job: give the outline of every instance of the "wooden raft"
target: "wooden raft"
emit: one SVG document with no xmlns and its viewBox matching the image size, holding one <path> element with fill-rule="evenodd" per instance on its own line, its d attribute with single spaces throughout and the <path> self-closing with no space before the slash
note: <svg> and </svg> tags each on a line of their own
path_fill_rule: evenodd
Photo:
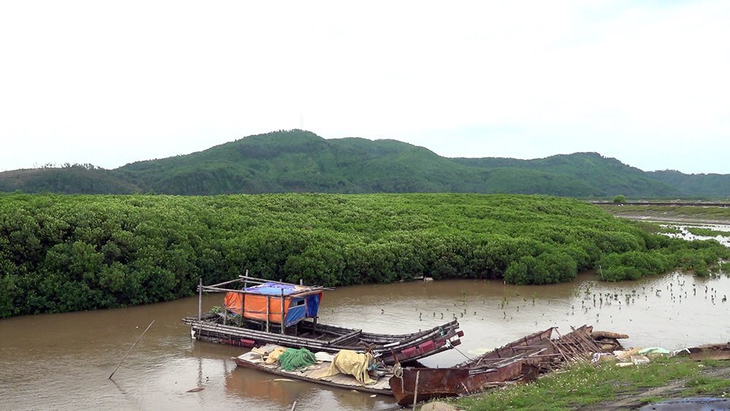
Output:
<svg viewBox="0 0 730 411">
<path fill-rule="evenodd" d="M 261 353 L 255 351 L 251 351 L 234 358 L 235 362 L 240 366 L 258 370 L 286 378 L 296 379 L 329 386 L 342 388 L 383 395 L 393 396 L 389 383 L 389 379 L 393 376 L 392 372 L 387 372 L 383 377 L 371 376 L 372 379 L 377 381 L 373 384 L 364 384 L 360 382 L 352 375 L 338 374 L 331 376 L 323 376 L 329 369 L 331 365 L 331 361 L 320 361 L 305 368 L 292 371 L 288 371 L 281 368 L 278 363 L 270 364 L 266 364 Z M 281 346 L 272 344 L 268 344 L 256 350 L 260 351 L 270 352 Z"/>
</svg>

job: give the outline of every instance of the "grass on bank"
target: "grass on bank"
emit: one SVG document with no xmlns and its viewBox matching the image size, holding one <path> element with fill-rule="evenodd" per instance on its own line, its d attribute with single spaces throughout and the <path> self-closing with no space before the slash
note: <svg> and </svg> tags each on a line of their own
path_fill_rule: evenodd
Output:
<svg viewBox="0 0 730 411">
<path fill-rule="evenodd" d="M 726 397 L 730 395 L 730 381 L 727 377 L 727 373 L 719 377 L 709 376 L 707 372 L 719 367 L 730 367 L 730 362 L 712 361 L 695 362 L 686 357 L 655 357 L 649 365 L 620 368 L 611 362 L 596 365 L 586 364 L 575 364 L 565 369 L 545 376 L 530 384 L 524 385 L 516 385 L 503 389 L 495 389 L 479 395 L 461 398 L 452 401 L 459 409 L 474 410 L 513 409 L 573 409 L 590 406 L 638 394 L 652 388 L 666 386 L 674 382 L 682 381 L 685 388 L 678 393 L 666 392 L 667 396 L 657 395 L 643 397 L 639 402 L 643 405 L 675 397 L 704 396 Z"/>
</svg>

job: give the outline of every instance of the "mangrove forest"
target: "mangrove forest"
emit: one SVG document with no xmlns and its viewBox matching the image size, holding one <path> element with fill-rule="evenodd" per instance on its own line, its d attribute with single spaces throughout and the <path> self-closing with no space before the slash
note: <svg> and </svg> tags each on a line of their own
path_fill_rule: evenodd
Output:
<svg viewBox="0 0 730 411">
<path fill-rule="evenodd" d="M 185 197 L 157 195 L 37 195 L 0 194 L 0 317 L 130 306 L 170 300 L 194 294 L 200 277 L 206 283 L 223 282 L 247 271 L 256 277 L 329 286 L 393 282 L 425 276 L 441 279 L 498 279 L 517 284 L 544 284 L 571 281 L 578 272 L 600 268 L 600 278 L 611 282 L 667 272 L 678 268 L 705 275 L 718 260 L 730 258 L 730 251 L 715 241 L 690 242 L 653 233 L 629 221 L 617 218 L 597 207 L 574 199 L 547 196 L 462 194 L 276 194 Z"/>
</svg>

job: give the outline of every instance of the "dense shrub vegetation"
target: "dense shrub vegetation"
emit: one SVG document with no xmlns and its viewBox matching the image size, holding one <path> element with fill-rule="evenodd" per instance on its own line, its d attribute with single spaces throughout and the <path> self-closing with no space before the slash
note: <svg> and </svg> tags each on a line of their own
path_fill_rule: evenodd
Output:
<svg viewBox="0 0 730 411">
<path fill-rule="evenodd" d="M 617 280 L 666 271 L 678 266 L 702 270 L 721 257 L 728 258 L 728 250 L 715 242 L 691 243 L 650 234 L 591 205 L 570 199 L 535 196 L 450 194 L 362 195 L 246 195 L 203 197 L 145 196 L 72 196 L 0 194 L 0 317 L 46 312 L 59 312 L 134 305 L 168 300 L 192 294 L 200 276 L 206 284 L 230 279 L 249 269 L 254 276 L 332 286 L 405 280 L 422 275 L 443 278 L 501 278 L 517 284 L 541 284 L 572 280 L 577 272 L 595 267 L 600 263 L 606 279 Z"/>
</svg>

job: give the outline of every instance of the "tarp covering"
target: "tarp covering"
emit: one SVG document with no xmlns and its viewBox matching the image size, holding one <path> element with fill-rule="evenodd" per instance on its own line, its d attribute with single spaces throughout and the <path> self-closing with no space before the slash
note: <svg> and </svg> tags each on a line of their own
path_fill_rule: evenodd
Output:
<svg viewBox="0 0 730 411">
<path fill-rule="evenodd" d="M 269 307 L 269 322 L 279 324 L 281 323 L 281 288 L 278 288 L 278 294 L 269 292 L 273 289 L 262 288 L 258 291 L 265 291 L 261 295 L 255 294 L 247 294 L 232 292 L 226 293 L 223 306 L 235 314 L 240 315 L 247 319 L 266 321 L 266 305 L 268 299 Z M 285 326 L 289 326 L 295 324 L 305 318 L 313 318 L 317 316 L 318 312 L 319 302 L 321 301 L 322 293 L 315 294 L 304 297 L 304 305 L 297 305 L 297 302 L 301 302 L 302 298 L 288 297 L 285 290 L 284 306 Z M 294 305 L 290 307 L 293 299 Z M 245 289 L 248 291 L 253 287 Z M 245 310 L 241 309 L 245 306 Z"/>
<path fill-rule="evenodd" d="M 293 371 L 298 368 L 306 367 L 317 362 L 315 355 L 312 352 L 305 348 L 298 349 L 288 348 L 284 353 L 280 355 L 279 360 L 281 368 L 287 371 Z"/>
<path fill-rule="evenodd" d="M 371 379 L 368 374 L 368 369 L 373 360 L 372 354 L 368 353 L 360 354 L 350 350 L 340 350 L 334 359 L 328 371 L 320 377 L 333 376 L 340 373 L 345 374 L 352 375 L 360 382 L 364 384 L 372 384 L 377 381 Z"/>
<path fill-rule="evenodd" d="M 267 355 L 265 362 L 267 364 L 273 364 L 279 361 L 279 359 L 282 355 L 287 349 L 288 348 L 282 347 L 276 347 L 272 352 Z"/>
<path fill-rule="evenodd" d="M 290 302 L 290 305 L 285 318 L 286 326 L 289 326 L 295 324 L 306 317 L 306 309 L 303 299 L 295 299 Z M 303 304 L 300 305 L 297 304 L 297 300 Z"/>
<path fill-rule="evenodd" d="M 224 307 L 229 310 L 238 315 L 242 315 L 243 298 L 243 294 L 232 292 L 227 292 L 224 298 Z"/>
<path fill-rule="evenodd" d="M 284 284 L 269 282 L 266 283 L 250 287 L 245 288 L 245 291 L 262 295 L 281 296 L 283 290 L 283 295 L 286 296 L 296 293 L 306 291 L 311 289 L 311 287 L 288 284 Z"/>
<path fill-rule="evenodd" d="M 312 318 L 317 317 L 318 313 L 318 309 L 322 299 L 323 293 L 320 293 L 307 296 L 306 299 L 306 318 Z"/>
<path fill-rule="evenodd" d="M 226 308 L 236 314 L 241 315 L 242 311 L 242 307 L 246 307 L 243 313 L 243 317 L 247 319 L 266 321 L 267 306 L 267 296 L 259 295 L 244 294 L 233 292 L 228 292 L 225 297 L 224 302 Z M 280 324 L 282 319 L 281 304 L 281 298 L 268 297 L 269 311 L 269 322 Z M 286 298 L 284 300 L 284 310 L 285 316 L 288 311 L 290 300 Z"/>
</svg>

